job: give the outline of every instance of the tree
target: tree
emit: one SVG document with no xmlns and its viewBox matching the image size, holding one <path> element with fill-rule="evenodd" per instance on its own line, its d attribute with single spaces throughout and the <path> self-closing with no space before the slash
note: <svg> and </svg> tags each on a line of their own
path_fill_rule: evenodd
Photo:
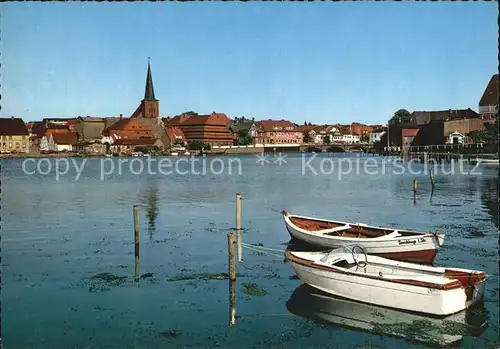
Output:
<svg viewBox="0 0 500 349">
<path fill-rule="evenodd" d="M 393 125 L 398 124 L 405 123 L 410 121 L 410 112 L 405 109 L 399 109 L 399 110 L 395 112 L 393 117 L 388 121 L 389 125 Z"/>
<path fill-rule="evenodd" d="M 252 138 L 249 134 L 249 130 L 247 129 L 242 129 L 236 132 L 237 136 L 237 137 L 234 142 L 234 145 L 247 145 L 252 144 Z"/>
<path fill-rule="evenodd" d="M 499 123 L 498 118 L 493 124 L 489 123 L 485 123 L 485 128 L 482 130 L 478 130 L 470 132 L 469 135 L 472 139 L 473 143 L 479 143 L 497 145 L 499 138 Z"/>
<path fill-rule="evenodd" d="M 313 141 L 311 136 L 310 136 L 309 132 L 305 132 L 303 136 L 303 143 L 311 143 Z"/>
<path fill-rule="evenodd" d="M 328 145 L 331 144 L 331 140 L 330 136 L 331 137 L 330 135 L 327 135 L 323 137 L 323 140 L 324 144 Z"/>
<path fill-rule="evenodd" d="M 360 138 L 360 142 L 363 143 L 368 143 L 369 141 L 369 135 L 366 133 L 365 133 L 361 135 Z"/>
</svg>

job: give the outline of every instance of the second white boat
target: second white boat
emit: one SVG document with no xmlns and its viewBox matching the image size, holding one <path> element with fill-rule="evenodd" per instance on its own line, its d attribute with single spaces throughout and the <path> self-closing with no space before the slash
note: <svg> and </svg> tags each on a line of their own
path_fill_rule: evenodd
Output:
<svg viewBox="0 0 500 349">
<path fill-rule="evenodd" d="M 328 252 L 305 252 L 285 251 L 285 257 L 291 263 L 298 278 L 305 283 L 327 293 L 366 303 L 398 309 L 440 316 L 444 316 L 456 313 L 465 309 L 482 299 L 484 291 L 487 274 L 479 271 L 455 268 L 442 268 L 395 261 L 367 254 L 360 246 L 356 246 L 349 251 L 346 247 Z M 354 251 L 364 251 L 360 256 Z"/>
</svg>

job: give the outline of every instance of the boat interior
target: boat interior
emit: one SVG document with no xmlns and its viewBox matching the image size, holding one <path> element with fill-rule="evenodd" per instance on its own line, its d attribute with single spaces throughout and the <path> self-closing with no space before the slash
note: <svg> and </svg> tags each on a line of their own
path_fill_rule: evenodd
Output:
<svg viewBox="0 0 500 349">
<path fill-rule="evenodd" d="M 487 273 L 475 271 L 472 270 L 468 271 L 452 269 L 445 269 L 444 272 L 437 270 L 436 271 L 414 268 L 405 267 L 400 265 L 391 265 L 373 262 L 364 263 L 367 259 L 362 255 L 357 256 L 358 264 L 351 255 L 346 258 L 336 258 L 326 263 L 320 260 L 315 262 L 316 264 L 333 265 L 344 269 L 350 271 L 393 280 L 408 281 L 415 284 L 422 283 L 428 283 L 438 285 L 444 285 L 453 284 L 458 281 L 465 291 L 467 295 L 467 301 L 473 298 L 473 286 L 483 281 L 487 278 Z"/>
<path fill-rule="evenodd" d="M 361 224 L 348 224 L 340 222 L 319 220 L 291 216 L 289 218 L 291 222 L 299 228 L 320 234 L 325 235 L 335 236 L 349 238 L 367 238 L 392 237 L 409 236 L 420 235 L 423 233 L 401 230 L 388 229 L 372 227 Z"/>
</svg>

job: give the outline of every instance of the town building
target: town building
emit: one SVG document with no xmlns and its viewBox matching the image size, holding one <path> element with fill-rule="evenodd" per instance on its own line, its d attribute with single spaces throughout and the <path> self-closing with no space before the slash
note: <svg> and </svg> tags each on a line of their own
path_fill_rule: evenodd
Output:
<svg viewBox="0 0 500 349">
<path fill-rule="evenodd" d="M 445 121 L 444 124 L 444 136 L 446 137 L 450 134 L 454 132 L 458 132 L 462 134 L 469 134 L 470 132 L 484 130 L 485 126 L 484 125 L 486 121 L 479 117 L 478 118 L 468 119 L 460 119 Z"/>
<path fill-rule="evenodd" d="M 77 137 L 76 132 L 71 132 L 70 131 L 63 133 L 48 133 L 47 135 L 43 136 L 40 142 L 40 151 L 57 152 L 70 152 L 74 151 L 73 146 L 77 145 Z"/>
<path fill-rule="evenodd" d="M 308 138 L 313 141 L 311 142 L 318 145 L 322 144 L 329 144 L 333 142 L 333 138 L 335 134 L 338 134 L 339 130 L 335 126 L 329 125 L 323 125 L 319 126 L 316 126 L 308 132 Z"/>
<path fill-rule="evenodd" d="M 109 147 L 109 144 L 102 143 L 101 141 L 85 141 L 83 142 L 79 142 L 76 144 L 72 146 L 72 150 L 76 152 L 90 154 L 102 154 L 106 153 Z"/>
<path fill-rule="evenodd" d="M 499 74 L 494 74 L 490 80 L 479 102 L 479 113 L 483 119 L 487 122 L 494 123 L 496 119 L 498 111 L 499 95 Z"/>
<path fill-rule="evenodd" d="M 360 136 L 360 138 L 366 135 L 367 139 L 370 132 L 371 133 L 374 129 L 374 127 L 356 122 L 352 122 L 350 126 L 350 134 L 356 135 Z"/>
<path fill-rule="evenodd" d="M 103 131 L 108 127 L 112 125 L 124 117 L 121 114 L 120 118 L 112 118 L 92 117 L 88 116 L 84 117 L 80 116 L 75 120 L 75 124 L 74 128 L 77 134 L 78 140 L 80 142 L 86 142 L 100 140 L 102 136 Z"/>
<path fill-rule="evenodd" d="M 188 112 L 176 116 L 172 118 L 165 119 L 164 122 L 168 127 L 179 127 L 182 131 L 188 143 L 198 142 L 211 145 L 212 146 L 223 146 L 232 145 L 234 141 L 233 136 L 229 130 L 228 127 L 230 120 L 225 114 L 213 112 L 212 114 L 206 115 L 202 115 L 192 112 Z"/>
<path fill-rule="evenodd" d="M 105 140 L 144 139 L 152 139 L 154 144 L 159 139 L 163 147 L 170 147 L 170 142 L 162 120 L 159 117 L 159 101 L 155 96 L 150 62 L 148 60 L 148 65 L 146 79 L 144 97 L 139 105 L 129 118 L 120 117 L 120 120 L 106 127 L 102 134 Z"/>
<path fill-rule="evenodd" d="M 127 155 L 131 154 L 138 151 L 142 148 L 150 148 L 154 147 L 158 149 L 164 148 L 164 144 L 160 139 L 146 138 L 140 139 L 119 139 L 109 146 L 109 150 L 111 153 L 115 153 Z"/>
<path fill-rule="evenodd" d="M 236 117 L 235 119 L 230 121 L 228 125 L 228 129 L 230 130 L 233 135 L 233 138 L 237 138 L 239 136 L 246 136 L 252 139 L 256 137 L 258 128 L 257 124 L 254 118 L 250 119 L 243 117 L 240 118 Z"/>
<path fill-rule="evenodd" d="M 186 146 L 187 144 L 187 140 L 181 128 L 180 127 L 172 126 L 165 126 L 165 129 L 168 137 L 171 144 L 174 145 Z"/>
<path fill-rule="evenodd" d="M 454 133 L 450 133 L 446 138 L 446 144 L 463 144 L 467 143 L 467 136 L 461 133 L 457 132 L 452 132 Z"/>
<path fill-rule="evenodd" d="M 451 120 L 468 119 L 479 119 L 480 115 L 471 109 L 469 108 L 467 109 L 454 109 L 435 111 L 415 111 L 410 114 L 410 123 L 416 125 L 421 125 L 426 124 L 432 121 L 440 121 L 442 122 Z"/>
<path fill-rule="evenodd" d="M 21 118 L 12 117 L 10 118 L 0 118 L 0 153 L 28 153 L 30 149 L 30 140 L 29 142 L 30 135 L 29 131 L 25 123 Z"/>
<path fill-rule="evenodd" d="M 359 135 L 351 134 L 343 134 L 337 133 L 332 136 L 333 142 L 333 143 L 346 144 L 353 144 L 360 143 L 360 137 Z"/>
<path fill-rule="evenodd" d="M 370 144 L 374 144 L 381 141 L 382 136 L 387 133 L 386 128 L 377 128 L 370 132 L 368 136 L 368 143 Z"/>
<path fill-rule="evenodd" d="M 303 133 L 303 143 L 314 143 L 316 134 L 315 132 L 311 132 L 319 125 L 314 125 L 310 123 L 309 124 L 305 123 L 304 125 L 298 125 L 297 127 L 297 131 L 299 131 Z"/>
<path fill-rule="evenodd" d="M 419 132 L 419 128 L 405 128 L 401 129 L 401 134 L 402 144 L 400 144 L 404 147 L 408 147 L 411 146 L 414 139 L 417 135 Z"/>
<path fill-rule="evenodd" d="M 281 120 L 272 120 L 270 119 L 261 121 L 257 123 L 258 128 L 257 135 L 255 139 L 255 144 L 302 144 L 303 140 L 303 133 L 296 125 L 289 121 Z"/>
<path fill-rule="evenodd" d="M 137 118 L 123 118 L 107 128 L 102 132 L 105 137 L 112 137 L 124 139 L 133 139 L 148 138 L 152 138 L 153 134 L 150 126 L 141 124 Z"/>
</svg>

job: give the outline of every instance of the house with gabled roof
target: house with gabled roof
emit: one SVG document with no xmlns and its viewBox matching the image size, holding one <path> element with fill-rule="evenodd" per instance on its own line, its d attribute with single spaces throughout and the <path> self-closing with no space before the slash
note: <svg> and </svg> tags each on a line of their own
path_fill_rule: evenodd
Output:
<svg viewBox="0 0 500 349">
<path fill-rule="evenodd" d="M 257 127 L 258 125 L 257 135 L 255 139 L 255 143 L 260 144 L 302 144 L 303 140 L 303 133 L 301 129 L 292 122 L 285 120 L 273 120 L 269 119 L 258 122 Z"/>
<path fill-rule="evenodd" d="M 192 112 L 188 112 L 176 116 L 172 118 L 165 119 L 166 126 L 171 127 L 179 127 L 182 131 L 188 143 L 195 142 L 199 142 L 212 145 L 210 146 L 223 146 L 232 145 L 234 141 L 231 133 L 228 127 L 230 120 L 226 114 L 213 112 L 213 113 L 206 115 L 202 115 Z"/>
<path fill-rule="evenodd" d="M 28 153 L 30 148 L 30 143 L 29 139 L 30 133 L 25 123 L 21 118 L 12 117 L 10 118 L 0 118 L 0 152 L 3 153 Z"/>
<path fill-rule="evenodd" d="M 479 113 L 483 119 L 488 122 L 494 123 L 496 119 L 498 113 L 499 99 L 499 74 L 494 74 L 490 80 L 479 102 Z"/>
</svg>

